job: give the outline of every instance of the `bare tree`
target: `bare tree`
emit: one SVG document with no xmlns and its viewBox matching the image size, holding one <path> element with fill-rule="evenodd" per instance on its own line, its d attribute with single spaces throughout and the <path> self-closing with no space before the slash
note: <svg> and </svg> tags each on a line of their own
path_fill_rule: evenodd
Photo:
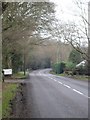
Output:
<svg viewBox="0 0 90 120">
<path fill-rule="evenodd" d="M 38 45 L 44 43 L 42 42 L 46 40 L 46 38 L 42 37 L 41 34 L 42 32 L 47 33 L 47 28 L 45 26 L 46 24 L 49 28 L 49 25 L 52 21 L 54 14 L 54 5 L 51 3 L 44 2 L 46 3 L 40 2 L 41 3 L 36 2 L 32 3 L 22 2 L 18 2 L 14 3 L 3 3 L 2 9 L 3 11 L 2 17 L 3 39 L 3 65 L 6 67 L 11 66 L 9 62 L 11 60 L 8 58 L 12 58 L 12 51 L 17 51 L 17 53 L 20 52 L 23 56 L 24 72 L 25 74 L 25 65 L 27 60 L 26 60 L 29 55 L 30 46 L 31 48 L 34 45 Z M 4 64 L 7 63 L 7 65 Z"/>
<path fill-rule="evenodd" d="M 88 73 L 89 76 L 90 74 L 90 22 L 89 24 L 90 18 L 90 1 L 89 3 L 80 1 L 77 1 L 75 0 L 75 4 L 76 4 L 80 11 L 80 12 L 79 16 L 80 20 L 79 24 L 76 24 L 75 22 L 71 24 L 71 23 L 63 25 L 65 26 L 64 29 L 63 36 L 66 41 L 68 41 L 68 43 L 70 43 L 73 47 L 75 49 L 83 55 L 84 57 L 88 62 L 88 70 L 89 68 Z M 86 45 L 87 50 L 83 50 L 82 47 L 82 42 L 83 40 Z M 86 8 L 84 7 L 87 6 Z"/>
</svg>

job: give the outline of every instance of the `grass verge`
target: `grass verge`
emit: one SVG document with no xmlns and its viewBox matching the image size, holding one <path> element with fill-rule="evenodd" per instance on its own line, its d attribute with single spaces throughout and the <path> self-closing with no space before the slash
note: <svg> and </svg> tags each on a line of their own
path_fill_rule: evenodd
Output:
<svg viewBox="0 0 90 120">
<path fill-rule="evenodd" d="M 19 72 L 15 74 L 12 76 L 12 79 L 26 79 L 28 75 L 28 73 L 27 71 L 25 76 L 24 73 L 25 72 Z"/>
<path fill-rule="evenodd" d="M 0 120 L 2 117 L 2 83 L 0 81 Z"/>
<path fill-rule="evenodd" d="M 15 96 L 18 85 L 18 84 L 13 83 L 15 84 L 7 83 L 3 83 L 2 87 L 3 87 L 2 101 L 2 117 L 4 118 L 8 118 L 10 114 L 11 110 L 10 106 L 9 102 L 10 104 L 10 100 L 12 100 Z"/>
<path fill-rule="evenodd" d="M 75 75 L 71 76 L 73 75 L 68 75 L 64 73 L 63 74 L 59 74 L 59 76 L 62 76 L 71 78 L 79 80 L 84 80 L 85 81 L 89 79 L 88 76 L 84 75 Z"/>
<path fill-rule="evenodd" d="M 68 75 L 64 73 L 60 74 L 56 74 L 55 72 L 51 71 L 50 72 L 50 73 L 58 76 L 68 77 L 73 79 L 82 80 L 86 81 L 90 79 L 90 77 L 89 77 L 85 75 L 75 75 L 71 76 L 73 75 Z"/>
</svg>

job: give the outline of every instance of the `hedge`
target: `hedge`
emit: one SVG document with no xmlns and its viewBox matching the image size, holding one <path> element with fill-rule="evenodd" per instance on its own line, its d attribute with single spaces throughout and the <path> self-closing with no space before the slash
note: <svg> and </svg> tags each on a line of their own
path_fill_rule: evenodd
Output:
<svg viewBox="0 0 90 120">
<path fill-rule="evenodd" d="M 64 72 L 65 64 L 64 62 L 61 62 L 53 64 L 52 68 L 53 70 L 56 74 L 60 74 Z"/>
</svg>

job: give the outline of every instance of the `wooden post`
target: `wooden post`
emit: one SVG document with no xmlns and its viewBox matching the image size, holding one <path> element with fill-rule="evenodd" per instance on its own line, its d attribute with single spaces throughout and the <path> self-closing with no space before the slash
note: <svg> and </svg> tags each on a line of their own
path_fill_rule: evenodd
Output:
<svg viewBox="0 0 90 120">
<path fill-rule="evenodd" d="M 4 71 L 2 71 L 2 79 L 4 83 Z"/>
</svg>

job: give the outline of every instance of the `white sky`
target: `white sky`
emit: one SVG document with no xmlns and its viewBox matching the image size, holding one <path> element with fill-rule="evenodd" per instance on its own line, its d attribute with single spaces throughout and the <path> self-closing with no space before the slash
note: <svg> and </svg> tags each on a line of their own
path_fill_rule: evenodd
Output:
<svg viewBox="0 0 90 120">
<path fill-rule="evenodd" d="M 71 21 L 78 21 L 79 19 L 80 18 L 76 16 L 75 17 L 76 13 L 79 17 L 80 12 L 80 11 L 77 6 L 74 2 L 76 0 L 50 0 L 50 2 L 54 2 L 56 5 L 56 9 L 55 7 L 56 13 L 56 17 L 61 20 L 66 21 L 70 20 Z M 81 1 L 85 3 L 85 6 L 84 6 L 86 9 L 88 13 L 87 3 L 89 1 L 90 1 L 90 0 L 77 0 L 80 1 Z"/>
<path fill-rule="evenodd" d="M 68 20 L 70 23 L 70 21 L 75 22 L 78 26 L 82 27 L 80 26 L 83 26 L 83 22 L 82 21 L 80 15 L 82 15 L 83 14 L 79 8 L 78 7 L 76 3 L 75 5 L 75 1 L 81 2 L 80 1 L 83 3 L 82 6 L 84 8 L 83 11 L 85 8 L 86 15 L 85 13 L 84 19 L 85 17 L 88 21 L 88 3 L 90 0 L 50 0 L 50 2 L 54 2 L 56 5 L 55 9 L 56 11 L 56 18 L 60 20 L 62 21 L 60 22 L 67 22 L 68 24 Z M 82 44 L 86 44 L 83 42 L 86 42 L 85 39 L 82 41 Z M 84 30 L 84 28 L 82 28 L 84 27 L 80 28 Z"/>
</svg>

